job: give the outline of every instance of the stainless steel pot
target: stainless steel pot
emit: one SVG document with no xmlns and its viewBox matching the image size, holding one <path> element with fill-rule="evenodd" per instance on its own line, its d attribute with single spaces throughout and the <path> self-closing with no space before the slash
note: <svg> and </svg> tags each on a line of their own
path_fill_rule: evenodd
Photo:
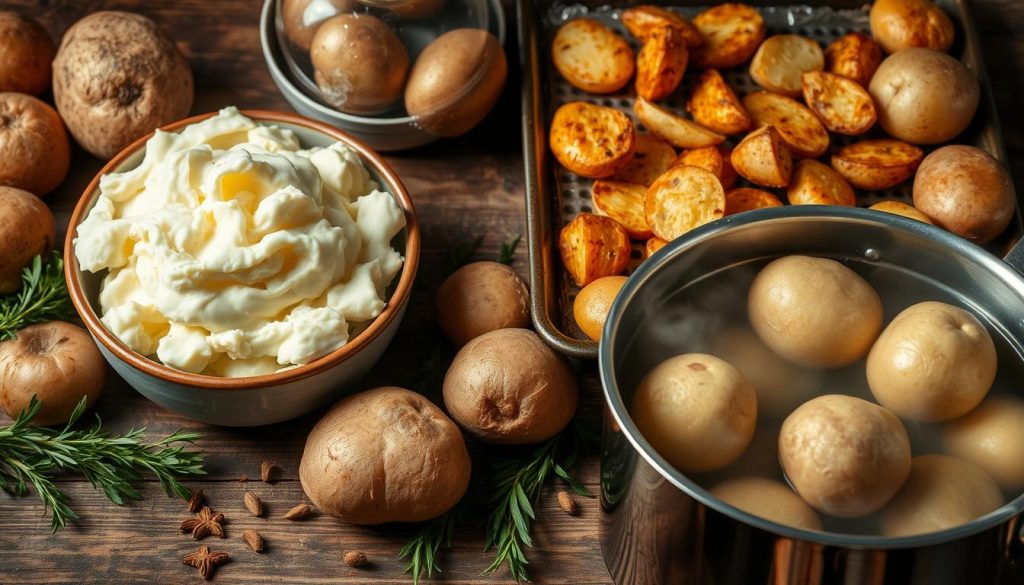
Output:
<svg viewBox="0 0 1024 585">
<path fill-rule="evenodd" d="M 1024 584 L 1024 495 L 1018 496 L 1003 507 L 968 524 L 937 533 L 899 538 L 812 532 L 776 524 L 724 504 L 661 457 L 639 433 L 627 409 L 637 382 L 654 364 L 675 353 L 665 347 L 664 312 L 681 291 L 745 265 L 758 266 L 770 258 L 797 253 L 867 263 L 867 269 L 899 276 L 895 280 L 934 290 L 936 296 L 965 304 L 1007 340 L 1011 348 L 1000 355 L 1000 373 L 1023 381 L 1024 299 L 1024 252 L 1019 245 L 1003 259 L 941 229 L 893 215 L 855 208 L 804 206 L 760 210 L 727 218 L 688 233 L 645 262 L 628 281 L 612 307 L 601 341 L 599 367 L 607 405 L 601 473 L 603 519 L 600 539 L 610 573 L 619 585 L 674 584 L 871 585 Z"/>
</svg>

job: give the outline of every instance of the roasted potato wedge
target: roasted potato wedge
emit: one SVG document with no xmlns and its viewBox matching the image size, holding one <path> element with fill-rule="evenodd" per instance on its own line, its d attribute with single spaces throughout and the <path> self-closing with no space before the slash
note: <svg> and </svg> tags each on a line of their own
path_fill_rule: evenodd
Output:
<svg viewBox="0 0 1024 585">
<path fill-rule="evenodd" d="M 743 104 L 756 126 L 770 125 L 774 127 L 793 152 L 801 157 L 814 158 L 821 156 L 829 147 L 829 135 L 825 128 L 815 115 L 804 105 L 788 97 L 768 92 L 753 92 L 744 97 Z"/>
<path fill-rule="evenodd" d="M 823 70 L 824 66 L 824 55 L 818 43 L 804 36 L 791 34 L 782 34 L 769 37 L 759 47 L 752 60 L 749 71 L 752 79 L 766 90 L 797 98 L 801 93 L 801 75 L 806 72 Z"/>
<path fill-rule="evenodd" d="M 647 189 L 645 201 L 645 213 L 653 233 L 664 240 L 671 240 L 699 226 L 723 217 L 725 205 L 724 191 L 717 177 L 705 169 L 691 166 L 683 166 L 670 169 Z"/>
<path fill-rule="evenodd" d="M 636 94 L 650 101 L 658 101 L 672 94 L 678 86 L 685 72 L 688 61 L 688 51 L 684 38 L 677 28 L 669 27 L 652 30 L 637 56 Z"/>
<path fill-rule="evenodd" d="M 858 135 L 867 132 L 874 124 L 877 119 L 877 115 L 872 97 L 865 88 L 849 78 L 827 72 L 816 71 L 803 73 L 802 82 L 803 94 L 806 104 L 818 117 L 828 130 L 844 135 Z"/>
<path fill-rule="evenodd" d="M 855 187 L 867 190 L 881 190 L 897 185 L 912 176 L 923 159 L 924 153 L 919 147 L 900 141 L 891 139 L 869 139 L 842 147 L 832 155 L 831 162 L 833 168 Z"/>
<path fill-rule="evenodd" d="M 930 224 L 934 223 L 928 216 L 913 206 L 903 202 L 894 200 L 886 200 L 871 205 L 869 209 L 895 214 L 926 223 Z"/>
<path fill-rule="evenodd" d="M 671 166 L 696 166 L 709 171 L 719 179 L 724 189 L 729 189 L 734 185 L 738 175 L 730 162 L 731 150 L 718 146 L 712 146 L 683 151 L 673 162 Z"/>
<path fill-rule="evenodd" d="M 730 216 L 745 211 L 773 207 L 779 207 L 784 205 L 776 195 L 770 192 L 754 188 L 738 188 L 727 191 L 725 195 L 726 202 L 725 215 Z"/>
<path fill-rule="evenodd" d="M 623 168 L 610 177 L 613 181 L 641 184 L 647 187 L 672 166 L 673 162 L 676 158 L 676 152 L 672 146 L 660 138 L 648 134 L 637 135 L 635 141 L 634 156 Z"/>
<path fill-rule="evenodd" d="M 659 250 L 668 244 L 669 242 L 661 238 L 655 236 L 648 239 L 645 243 L 645 258 L 648 258 L 652 256 Z"/>
<path fill-rule="evenodd" d="M 952 22 L 947 14 L 931 0 L 877 0 L 873 3 L 869 16 L 872 37 L 878 42 L 885 51 L 891 54 L 907 48 L 926 48 L 943 52 L 948 52 L 955 38 L 955 30 Z"/>
<path fill-rule="evenodd" d="M 581 213 L 561 230 L 559 237 L 559 249 L 564 266 L 577 285 L 584 286 L 601 277 L 620 274 L 626 267 L 630 259 L 631 248 L 627 233 L 621 225 L 611 218 L 587 213 Z"/>
<path fill-rule="evenodd" d="M 750 58 L 755 52 L 765 37 L 765 29 L 764 20 L 756 9 L 744 4 L 726 3 L 708 9 L 697 15 L 692 22 L 705 41 L 695 49 L 693 57 L 694 63 L 701 67 L 722 69 L 738 66 Z"/>
<path fill-rule="evenodd" d="M 645 199 L 647 187 L 644 185 L 611 181 L 595 180 L 591 189 L 591 199 L 593 207 L 595 213 L 615 220 L 623 227 L 631 238 L 638 239 L 645 239 L 650 237 L 652 233 L 645 214 Z"/>
<path fill-rule="evenodd" d="M 697 122 L 716 132 L 727 135 L 739 133 L 748 129 L 752 122 L 742 103 L 718 71 L 713 69 L 708 69 L 701 73 L 691 91 L 691 95 L 686 107 Z"/>
<path fill-rule="evenodd" d="M 641 5 L 624 10 L 621 16 L 622 23 L 633 37 L 642 42 L 646 42 L 654 30 L 671 27 L 679 31 L 688 47 L 692 48 L 702 44 L 703 39 L 700 33 L 684 16 L 661 7 L 650 5 Z"/>
<path fill-rule="evenodd" d="M 637 97 L 634 103 L 634 112 L 639 120 L 651 133 L 664 139 L 674 146 L 681 148 L 696 148 L 720 144 L 725 140 L 725 136 L 717 133 L 695 122 L 675 115 L 667 110 L 649 102 L 641 97 Z"/>
<path fill-rule="evenodd" d="M 552 60 L 557 71 L 573 86 L 591 93 L 609 93 L 616 92 L 627 84 L 633 75 L 635 66 L 633 52 L 626 40 L 608 27 L 592 19 L 578 18 L 561 25 L 552 43 Z"/>
<path fill-rule="evenodd" d="M 874 40 L 867 36 L 856 32 L 851 32 L 837 39 L 827 46 L 824 52 L 826 66 L 826 70 L 832 73 L 846 77 L 855 81 L 866 89 L 882 60 L 882 53 L 880 48 Z"/>
<path fill-rule="evenodd" d="M 790 204 L 795 205 L 833 205 L 856 206 L 856 196 L 852 187 L 842 176 L 830 167 L 813 159 L 803 159 L 796 163 L 790 184 L 787 189 L 787 197 Z"/>
<path fill-rule="evenodd" d="M 792 155 L 785 141 L 773 126 L 767 125 L 747 135 L 735 148 L 731 154 L 731 164 L 738 174 L 755 184 L 770 187 L 786 187 L 790 182 L 793 164 Z"/>
<path fill-rule="evenodd" d="M 581 176 L 593 178 L 609 177 L 630 162 L 635 146 L 635 129 L 629 116 L 614 109 L 583 102 L 571 102 L 560 107 L 554 115 L 549 136 L 550 146 L 555 157 L 565 168 Z"/>
</svg>

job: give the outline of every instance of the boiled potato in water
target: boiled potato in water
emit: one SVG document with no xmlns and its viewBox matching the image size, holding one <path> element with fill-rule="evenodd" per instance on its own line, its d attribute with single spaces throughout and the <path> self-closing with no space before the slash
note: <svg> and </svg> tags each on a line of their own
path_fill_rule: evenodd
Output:
<svg viewBox="0 0 1024 585">
<path fill-rule="evenodd" d="M 751 514 L 784 525 L 809 530 L 822 530 L 821 521 L 816 512 L 786 485 L 774 480 L 758 477 L 748 477 L 724 481 L 710 490 L 711 494 L 724 502 Z"/>
<path fill-rule="evenodd" d="M 987 472 L 1005 489 L 1018 491 L 1024 488 L 1024 400 L 999 395 L 989 398 L 968 414 L 949 423 L 944 430 L 944 443 L 950 453 L 979 465 Z"/>
</svg>

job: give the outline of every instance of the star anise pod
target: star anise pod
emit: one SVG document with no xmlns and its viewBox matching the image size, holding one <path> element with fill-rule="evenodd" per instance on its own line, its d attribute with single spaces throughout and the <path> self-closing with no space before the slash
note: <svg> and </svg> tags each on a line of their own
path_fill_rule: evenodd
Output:
<svg viewBox="0 0 1024 585">
<path fill-rule="evenodd" d="M 222 524 L 225 516 L 221 513 L 214 513 L 208 506 L 204 506 L 196 515 L 183 521 L 180 526 L 180 532 L 191 532 L 193 539 L 198 540 L 202 539 L 212 534 L 221 538 L 225 538 L 225 534 Z"/>
<path fill-rule="evenodd" d="M 197 551 L 185 556 L 182 563 L 198 569 L 200 575 L 207 581 L 211 580 L 215 567 L 224 564 L 230 560 L 229 554 L 222 552 L 211 552 L 207 546 L 203 545 Z"/>
</svg>

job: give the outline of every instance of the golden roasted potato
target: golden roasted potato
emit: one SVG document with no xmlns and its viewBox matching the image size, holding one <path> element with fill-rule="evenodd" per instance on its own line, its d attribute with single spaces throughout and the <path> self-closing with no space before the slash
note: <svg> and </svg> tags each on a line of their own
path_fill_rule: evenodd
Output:
<svg viewBox="0 0 1024 585">
<path fill-rule="evenodd" d="M 824 66 L 824 55 L 818 43 L 804 36 L 791 34 L 783 34 L 770 37 L 763 42 L 755 54 L 750 66 L 750 75 L 755 82 L 766 90 L 793 97 L 799 96 L 801 92 L 801 75 L 806 72 L 823 70 Z"/>
<path fill-rule="evenodd" d="M 869 139 L 842 147 L 832 155 L 831 162 L 833 168 L 855 187 L 867 190 L 880 190 L 894 186 L 911 177 L 923 159 L 924 153 L 920 148 L 901 141 L 890 139 Z"/>
<path fill-rule="evenodd" d="M 737 178 L 736 171 L 732 167 L 730 159 L 731 151 L 720 146 L 711 146 L 683 151 L 672 163 L 672 167 L 689 165 L 699 167 L 709 171 L 719 179 L 724 189 L 729 189 L 734 185 Z"/>
<path fill-rule="evenodd" d="M 650 5 L 643 5 L 626 9 L 621 16 L 621 21 L 631 35 L 642 42 L 646 42 L 655 30 L 671 27 L 677 29 L 685 41 L 688 47 L 695 47 L 703 43 L 703 39 L 700 33 L 684 16 L 661 7 Z"/>
<path fill-rule="evenodd" d="M 676 158 L 676 152 L 672 146 L 660 138 L 644 134 L 636 136 L 634 154 L 631 160 L 620 170 L 610 177 L 613 181 L 641 184 L 647 187 L 662 174 L 670 168 Z"/>
<path fill-rule="evenodd" d="M 804 73 L 802 77 L 803 96 L 806 103 L 819 118 L 828 130 L 844 135 L 859 135 L 869 130 L 874 124 L 877 118 L 873 99 L 864 87 L 851 79 L 832 73 L 816 71 Z"/>
<path fill-rule="evenodd" d="M 885 200 L 870 206 L 869 209 L 885 212 L 902 216 L 919 221 L 930 224 L 934 223 L 928 216 L 916 208 L 903 202 L 894 200 Z"/>
<path fill-rule="evenodd" d="M 652 30 L 637 56 L 636 92 L 638 96 L 651 101 L 658 101 L 672 94 L 678 86 L 685 72 L 688 60 L 688 52 L 684 38 L 678 29 L 669 27 Z"/>
<path fill-rule="evenodd" d="M 763 19 L 757 10 L 747 5 L 732 3 L 725 3 L 708 9 L 697 15 L 692 22 L 704 39 L 704 43 L 695 50 L 693 57 L 694 63 L 702 67 L 715 68 L 728 68 L 740 65 L 752 56 L 765 37 L 765 27 Z"/>
<path fill-rule="evenodd" d="M 631 238 L 638 239 L 645 239 L 650 237 L 652 233 L 645 214 L 645 199 L 647 187 L 644 185 L 611 181 L 595 180 L 591 189 L 591 199 L 593 207 L 595 213 L 615 220 L 623 227 Z"/>
<path fill-rule="evenodd" d="M 808 158 L 815 158 L 822 155 L 829 147 L 829 135 L 825 128 L 815 115 L 804 105 L 788 97 L 768 92 L 762 91 L 751 93 L 744 97 L 743 103 L 756 126 L 772 125 L 792 151 L 797 155 Z"/>
<path fill-rule="evenodd" d="M 787 190 L 787 197 L 790 204 L 795 205 L 804 205 L 808 204 L 856 206 L 856 196 L 852 188 L 842 176 L 830 167 L 813 159 L 804 159 L 796 163 L 793 173 L 792 178 Z"/>
<path fill-rule="evenodd" d="M 664 240 L 671 240 L 699 226 L 723 217 L 725 205 L 724 189 L 718 179 L 710 172 L 702 168 L 690 166 L 673 167 L 647 189 L 645 201 L 645 213 L 653 233 Z"/>
<path fill-rule="evenodd" d="M 600 178 L 610 176 L 625 166 L 631 159 L 635 146 L 635 129 L 629 116 L 614 109 L 583 102 L 571 102 L 560 107 L 554 115 L 550 130 L 550 146 L 555 157 L 565 168 L 583 177 Z"/>
<path fill-rule="evenodd" d="M 778 131 L 772 125 L 766 125 L 749 134 L 736 146 L 731 155 L 731 163 L 736 172 L 754 184 L 771 187 L 785 187 L 790 183 L 793 162 L 790 150 Z"/>
<path fill-rule="evenodd" d="M 754 188 L 737 188 L 726 192 L 725 197 L 726 201 L 725 214 L 727 216 L 750 210 L 783 206 L 783 204 L 776 195 L 770 192 Z"/>
<path fill-rule="evenodd" d="M 577 285 L 584 286 L 602 277 L 620 274 L 626 267 L 631 255 L 630 243 L 625 229 L 616 221 L 608 217 L 587 213 L 580 213 L 560 231 L 559 248 L 563 264 Z"/>
<path fill-rule="evenodd" d="M 946 13 L 931 0 L 876 0 L 872 6 L 869 17 L 872 36 L 886 52 L 892 53 L 909 48 L 927 48 L 944 52 L 949 50 L 954 40 L 955 34 L 954 26 Z"/>
<path fill-rule="evenodd" d="M 691 91 L 691 95 L 686 107 L 696 121 L 714 131 L 727 135 L 741 132 L 749 128 L 752 122 L 738 97 L 717 70 L 709 69 L 701 73 Z"/>
<path fill-rule="evenodd" d="M 634 102 L 634 112 L 639 120 L 651 133 L 664 139 L 673 145 L 680 148 L 696 148 L 720 144 L 724 141 L 725 137 L 693 121 L 674 115 L 666 109 L 660 107 L 638 96 Z"/>
<path fill-rule="evenodd" d="M 648 239 L 645 244 L 645 250 L 646 258 L 653 256 L 656 252 L 668 244 L 669 242 L 661 238 L 655 236 Z"/>
<path fill-rule="evenodd" d="M 851 32 L 837 39 L 828 45 L 824 51 L 826 71 L 852 79 L 866 88 L 882 60 L 882 53 L 880 48 L 874 40 L 867 36 L 856 32 Z"/>
<path fill-rule="evenodd" d="M 552 43 L 552 60 L 557 71 L 571 84 L 580 89 L 593 93 L 613 93 L 626 85 L 634 73 L 634 57 L 633 52 L 626 40 L 606 26 L 592 19 L 578 18 L 563 24 L 559 29 Z"/>
</svg>

